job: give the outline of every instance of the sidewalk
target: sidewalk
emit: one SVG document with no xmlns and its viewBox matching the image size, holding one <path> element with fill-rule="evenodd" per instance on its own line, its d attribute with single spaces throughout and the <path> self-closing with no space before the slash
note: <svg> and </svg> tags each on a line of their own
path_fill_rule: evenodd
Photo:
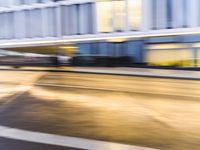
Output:
<svg viewBox="0 0 200 150">
<path fill-rule="evenodd" d="M 182 70 L 162 69 L 142 68 L 135 68 L 119 67 L 115 68 L 91 67 L 61 67 L 57 68 L 53 67 L 22 67 L 19 69 L 14 69 L 11 67 L 4 66 L 0 66 L 0 70 L 6 70 L 33 71 L 46 71 L 65 72 L 84 73 L 103 74 L 117 75 L 134 76 L 153 77 L 162 78 L 166 78 L 183 79 L 196 80 L 200 80 L 200 71 Z"/>
<path fill-rule="evenodd" d="M 77 67 L 70 70 L 71 71 L 75 72 L 88 73 L 108 74 L 122 75 L 133 76 L 138 76 L 151 77 L 168 78 L 183 79 L 187 79 L 200 80 L 200 71 L 193 71 L 177 70 L 161 69 L 157 69 L 139 68 L 102 68 L 90 68 L 86 67 L 82 68 Z"/>
</svg>

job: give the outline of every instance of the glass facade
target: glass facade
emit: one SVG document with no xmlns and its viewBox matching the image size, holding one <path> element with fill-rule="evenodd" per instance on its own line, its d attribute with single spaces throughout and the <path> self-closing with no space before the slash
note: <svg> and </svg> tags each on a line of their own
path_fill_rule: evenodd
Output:
<svg viewBox="0 0 200 150">
<path fill-rule="evenodd" d="M 1 29 L 0 34 L 0 39 L 25 38 L 52 37 L 91 34 L 106 33 L 133 32 L 142 31 L 144 26 L 149 30 L 171 29 L 178 28 L 189 28 L 190 26 L 194 27 L 188 19 L 192 11 L 189 0 L 150 0 L 150 5 L 146 6 L 148 1 L 140 0 L 97 0 L 93 2 L 90 1 L 80 2 L 63 1 L 63 3 L 58 3 L 58 0 L 9 0 L 10 1 L 0 0 L 0 6 L 7 6 L 8 4 L 17 5 L 23 5 L 23 7 L 18 7 L 13 9 L 7 8 L 0 8 L 0 23 Z M 199 26 L 200 15 L 196 15 L 193 19 L 198 19 L 197 26 Z M 36 3 L 43 3 L 46 5 L 34 5 Z M 27 5 L 32 5 L 31 8 Z M 4 29 L 11 29 L 8 31 Z"/>
</svg>

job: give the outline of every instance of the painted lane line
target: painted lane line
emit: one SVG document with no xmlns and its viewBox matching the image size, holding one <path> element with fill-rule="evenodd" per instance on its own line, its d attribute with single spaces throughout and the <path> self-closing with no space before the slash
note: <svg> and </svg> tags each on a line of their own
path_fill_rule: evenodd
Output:
<svg viewBox="0 0 200 150">
<path fill-rule="evenodd" d="M 7 127 L 3 126 L 0 126 L 0 137 L 11 139 L 37 143 L 52 145 L 58 146 L 75 148 L 93 150 L 156 150 L 156 149 L 138 146 L 128 145 L 124 144 L 120 144 L 111 142 L 107 142 L 95 140 L 86 139 L 82 138 L 71 137 L 67 136 L 63 136 L 52 134 L 43 133 L 30 131 L 12 128 Z"/>
</svg>

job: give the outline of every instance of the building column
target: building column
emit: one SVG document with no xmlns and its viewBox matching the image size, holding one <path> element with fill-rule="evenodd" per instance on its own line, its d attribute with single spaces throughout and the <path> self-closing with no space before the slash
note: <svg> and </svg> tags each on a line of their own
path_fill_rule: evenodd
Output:
<svg viewBox="0 0 200 150">
<path fill-rule="evenodd" d="M 62 29 L 61 16 L 61 6 L 57 6 L 56 9 L 56 23 L 57 33 L 57 37 L 62 37 Z"/>
<path fill-rule="evenodd" d="M 130 30 L 129 25 L 129 10 L 128 5 L 129 1 L 128 3 L 129 0 L 125 0 L 125 10 L 124 15 L 125 13 L 124 17 L 124 21 L 125 23 L 124 27 L 125 31 L 129 31 Z"/>
<path fill-rule="evenodd" d="M 198 9 L 198 1 L 200 0 L 189 0 L 188 6 L 189 4 L 188 9 L 188 17 L 187 17 L 189 21 L 188 20 L 189 26 L 189 27 L 193 28 L 191 27 L 197 27 L 198 25 L 198 12 L 199 14 Z"/>
<path fill-rule="evenodd" d="M 183 7 L 182 9 L 183 6 L 181 2 L 181 0 L 173 0 L 172 3 L 172 17 L 173 15 L 172 19 L 173 17 L 173 22 L 172 26 L 173 28 L 177 28 L 182 27 L 183 18 L 182 15 L 183 17 L 182 11 Z"/>
<path fill-rule="evenodd" d="M 97 27 L 98 25 L 97 19 L 98 21 L 97 16 L 97 7 L 96 9 L 97 6 L 95 1 L 92 5 L 92 13 L 93 13 L 92 17 L 93 29 L 93 33 L 96 34 L 98 33 L 97 29 L 99 28 Z"/>
<path fill-rule="evenodd" d="M 42 9 L 42 13 L 43 23 L 43 35 L 44 37 L 48 37 L 48 13 L 47 8 L 43 8 L 45 9 Z"/>
<path fill-rule="evenodd" d="M 142 6 L 141 10 L 142 8 L 141 21 L 140 30 L 144 32 L 148 31 L 152 29 L 152 17 L 153 19 L 152 14 L 152 0 L 142 0 Z"/>
</svg>

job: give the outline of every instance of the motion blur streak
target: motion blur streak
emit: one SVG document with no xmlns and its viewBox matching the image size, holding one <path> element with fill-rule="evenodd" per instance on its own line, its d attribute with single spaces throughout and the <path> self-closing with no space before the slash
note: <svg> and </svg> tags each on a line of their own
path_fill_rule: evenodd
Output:
<svg viewBox="0 0 200 150">
<path fill-rule="evenodd" d="M 0 125 L 26 131 L 65 136 L 70 137 L 77 137 L 96 140 L 127 144 L 166 150 L 182 150 L 195 149 L 200 146 L 200 104 L 199 99 L 200 81 L 196 80 L 188 80 L 146 77 L 122 76 L 114 75 L 92 74 L 84 73 L 54 72 L 14 71 L 6 71 L 2 71 L 0 80 L 2 89 L 11 89 L 1 94 L 0 121 Z M 8 103 L 9 99 L 13 99 Z"/>
</svg>

